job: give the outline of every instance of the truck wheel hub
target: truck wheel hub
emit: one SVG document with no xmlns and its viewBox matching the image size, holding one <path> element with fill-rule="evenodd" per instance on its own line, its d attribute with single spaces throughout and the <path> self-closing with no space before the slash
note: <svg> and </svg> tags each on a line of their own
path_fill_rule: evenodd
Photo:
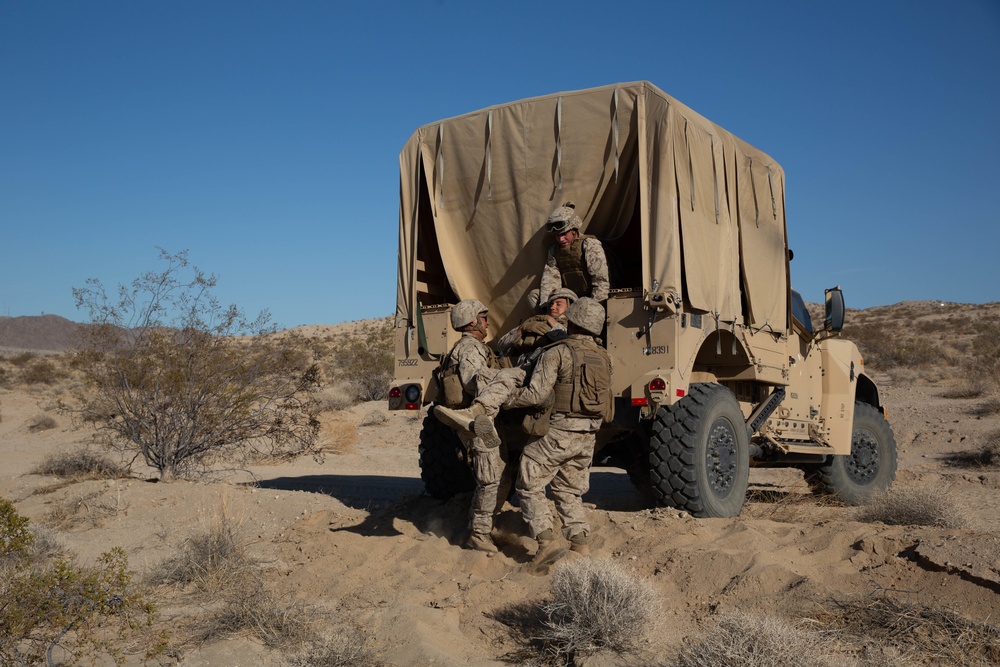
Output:
<svg viewBox="0 0 1000 667">
<path fill-rule="evenodd" d="M 713 491 L 718 495 L 725 495 L 733 486 L 737 469 L 737 450 L 735 436 L 731 426 L 728 422 L 720 421 L 715 423 L 710 431 L 707 454 L 707 470 L 709 483 Z"/>
</svg>

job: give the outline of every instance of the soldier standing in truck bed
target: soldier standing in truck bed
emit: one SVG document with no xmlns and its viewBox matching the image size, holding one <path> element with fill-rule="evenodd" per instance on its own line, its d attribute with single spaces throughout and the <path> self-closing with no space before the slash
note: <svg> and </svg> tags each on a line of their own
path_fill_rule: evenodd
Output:
<svg viewBox="0 0 1000 667">
<path fill-rule="evenodd" d="M 569 200 L 549 214 L 546 224 L 546 229 L 555 241 L 549 249 L 545 265 L 542 272 L 538 303 L 546 303 L 553 292 L 561 287 L 568 288 L 579 296 L 587 296 L 603 303 L 608 299 L 610 284 L 608 263 L 603 245 L 598 238 L 588 235 L 581 235 L 582 220 L 575 212 L 575 204 Z"/>
</svg>

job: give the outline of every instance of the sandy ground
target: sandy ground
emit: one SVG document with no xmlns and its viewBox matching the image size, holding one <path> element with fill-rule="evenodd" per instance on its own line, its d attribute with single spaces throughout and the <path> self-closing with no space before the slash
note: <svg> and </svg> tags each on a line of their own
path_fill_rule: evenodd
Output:
<svg viewBox="0 0 1000 667">
<path fill-rule="evenodd" d="M 518 509 L 508 503 L 499 519 L 497 537 L 503 552 L 493 556 L 461 549 L 468 498 L 440 502 L 421 495 L 417 451 L 420 416 L 387 412 L 383 403 L 370 403 L 326 415 L 323 435 L 333 452 L 322 463 L 309 459 L 222 476 L 218 481 L 153 483 L 145 470 L 130 480 L 67 483 L 31 472 L 46 454 L 78 446 L 87 438 L 60 415 L 57 428 L 33 433 L 29 421 L 52 406 L 55 390 L 0 389 L 0 493 L 35 523 L 44 524 L 54 509 L 75 502 L 90 509 L 92 519 L 57 531 L 58 538 L 86 563 L 115 544 L 124 547 L 135 570 L 146 573 L 175 552 L 187 537 L 209 526 L 222 512 L 242 526 L 241 533 L 263 564 L 267 582 L 288 597 L 326 611 L 332 623 L 356 623 L 384 662 L 393 665 L 501 665 L 519 647 L 499 618 L 514 605 L 541 600 L 548 594 L 549 577 L 529 573 L 530 547 Z M 1000 430 L 1000 416 L 975 417 L 980 399 L 943 399 L 941 386 L 916 383 L 896 384 L 878 377 L 899 447 L 898 488 L 922 487 L 954 495 L 966 508 L 969 527 L 960 530 L 861 523 L 853 519 L 855 510 L 810 496 L 797 471 L 751 471 L 751 497 L 738 519 L 698 520 L 672 510 L 646 508 L 622 471 L 596 467 L 587 500 L 598 544 L 592 556 L 614 558 L 651 582 L 662 596 L 662 627 L 650 654 L 666 654 L 700 633 L 717 613 L 730 610 L 756 610 L 799 618 L 834 600 L 878 593 L 892 595 L 902 602 L 957 610 L 971 620 L 1000 619 L 1000 495 L 1000 472 L 949 467 L 941 458 L 980 445 L 987 434 Z M 283 665 L 283 654 L 246 637 L 183 646 L 171 663 L 193 667 L 213 665 Z M 160 604 L 165 619 L 180 619 L 197 612 L 178 599 Z M 596 657 L 588 665 L 619 664 L 613 656 Z"/>
</svg>

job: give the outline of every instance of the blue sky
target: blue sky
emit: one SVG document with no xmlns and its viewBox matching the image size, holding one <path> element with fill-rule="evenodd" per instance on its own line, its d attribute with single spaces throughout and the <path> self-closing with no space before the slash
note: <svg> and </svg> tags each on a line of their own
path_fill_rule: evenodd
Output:
<svg viewBox="0 0 1000 667">
<path fill-rule="evenodd" d="M 156 247 L 189 251 L 192 263 L 219 276 L 218 297 L 254 313 L 266 307 L 283 327 L 389 315 L 394 310 L 399 150 L 418 125 L 521 98 L 624 81 L 646 80 L 777 159 L 785 168 L 793 282 L 808 301 L 821 301 L 823 288 L 841 284 L 849 307 L 860 308 L 917 299 L 980 303 L 1000 300 L 1000 1 L 684 2 L 424 2 L 90 1 L 0 0 L 0 316 L 55 314 L 82 321 L 70 291 L 95 276 L 111 287 L 158 265 Z"/>
</svg>

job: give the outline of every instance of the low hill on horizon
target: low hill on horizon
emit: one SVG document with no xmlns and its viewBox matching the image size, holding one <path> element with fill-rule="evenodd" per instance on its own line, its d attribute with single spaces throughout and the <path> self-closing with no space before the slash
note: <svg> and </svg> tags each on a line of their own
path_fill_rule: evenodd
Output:
<svg viewBox="0 0 1000 667">
<path fill-rule="evenodd" d="M 37 351 L 62 352 L 73 348 L 86 324 L 73 321 L 57 315 L 0 317 L 0 353 L 5 349 Z M 910 321 L 929 319 L 955 319 L 962 312 L 984 316 L 1000 313 L 1000 302 L 981 304 L 971 304 L 930 300 L 913 300 L 882 306 L 873 306 L 862 309 L 848 309 L 845 336 L 850 337 L 851 327 L 865 321 L 891 320 Z M 352 334 L 370 324 L 391 320 L 391 314 L 385 317 L 346 321 L 332 324 L 313 324 L 290 327 L 282 331 L 296 331 L 307 336 L 320 336 L 338 333 Z M 816 327 L 822 322 L 824 305 L 808 302 L 807 306 Z"/>
</svg>

